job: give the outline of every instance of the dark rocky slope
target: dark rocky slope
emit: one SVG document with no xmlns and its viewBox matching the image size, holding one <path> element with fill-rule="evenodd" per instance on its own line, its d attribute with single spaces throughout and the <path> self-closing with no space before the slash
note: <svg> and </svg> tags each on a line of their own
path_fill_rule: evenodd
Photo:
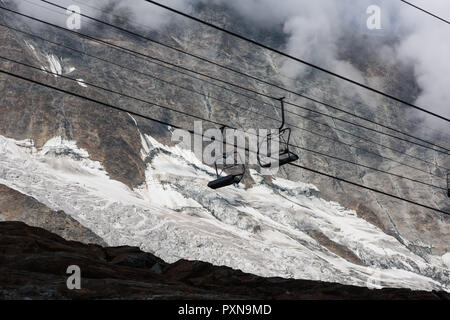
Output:
<svg viewBox="0 0 450 320">
<path fill-rule="evenodd" d="M 181 260 L 173 264 L 168 264 L 153 255 L 132 247 L 123 247 L 107 248 L 96 245 L 86 245 L 78 242 L 68 241 L 43 229 L 28 226 L 19 222 L 0 222 L 0 299 L 7 299 L 150 299 L 390 299 L 450 299 L 449 293 L 425 292 L 415 292 L 405 289 L 394 289 L 372 290 L 365 288 L 313 281 L 293 280 L 278 278 L 262 278 L 225 267 L 217 267 L 207 263 Z M 77 265 L 81 268 L 82 290 L 68 290 L 66 286 L 66 270 L 69 265 Z"/>
<path fill-rule="evenodd" d="M 66 239 L 86 243 L 92 243 L 102 245 L 107 245 L 102 239 L 93 232 L 68 215 L 63 211 L 56 211 L 52 210 L 32 197 L 23 194 L 4 185 L 0 184 L 0 221 L 4 220 L 9 221 L 21 221 L 31 226 L 44 228 Z"/>
</svg>

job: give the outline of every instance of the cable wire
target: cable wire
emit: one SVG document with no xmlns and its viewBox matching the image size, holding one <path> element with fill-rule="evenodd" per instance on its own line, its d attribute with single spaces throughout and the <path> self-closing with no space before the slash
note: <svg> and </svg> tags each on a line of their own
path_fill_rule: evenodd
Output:
<svg viewBox="0 0 450 320">
<path fill-rule="evenodd" d="M 74 0 L 75 2 L 87 7 L 95 10 L 107 16 L 116 18 L 117 19 L 122 19 L 123 17 L 110 12 L 108 12 L 91 4 L 87 4 L 86 2 L 79 0 Z M 410 120 L 406 121 L 416 126 L 420 125 L 424 126 L 428 129 L 437 133 L 440 135 L 445 135 L 449 136 L 449 133 L 445 133 L 439 130 L 422 123 Z M 136 22 L 127 22 L 131 25 L 136 25 L 142 28 L 149 28 L 149 26 Z M 282 73 L 276 74 L 292 81 L 298 81 L 298 79 L 287 76 Z M 322 93 L 324 93 L 323 89 L 318 88 L 314 88 Z M 355 103 L 360 103 L 356 101 L 349 98 L 350 99 L 346 99 Z M 35 5 L 38 5 L 27 0 L 22 0 Z M 224 50 L 219 51 L 223 52 L 228 55 L 228 52 Z M 52 10 L 52 12 L 56 12 L 56 13 L 61 15 L 63 13 L 57 12 Z M 313 98 L 320 99 L 312 95 L 308 95 Z M 376 121 L 381 121 L 376 118 L 373 119 Z M 200 48 L 205 49 L 205 46 Z M 252 61 L 247 63 L 252 64 Z M 45 9 L 50 10 L 49 7 Z M 253 66 L 257 66 L 255 63 Z"/>
<path fill-rule="evenodd" d="M 98 7 L 80 0 L 73 0 L 77 3 L 99 12 L 107 16 L 112 17 L 116 19 L 124 19 L 121 16 L 104 10 Z M 406 120 L 407 122 L 412 124 L 415 126 L 421 125 L 432 131 L 436 132 L 438 134 L 443 136 L 448 134 L 422 123 L 423 122 L 418 122 L 410 120 Z M 35 3 L 28 0 L 22 0 L 33 5 L 38 6 L 45 9 L 56 13 L 62 16 L 62 13 L 55 11 L 43 6 L 40 6 Z M 148 28 L 149 26 L 141 23 L 128 21 L 128 24 L 142 28 Z M 277 75 L 292 81 L 298 81 L 298 79 L 287 76 L 282 73 L 278 73 Z M 356 103 L 361 103 L 349 98 L 346 100 Z M 323 89 L 315 88 L 317 90 L 324 93 Z M 320 99 L 310 94 L 309 96 L 316 99 Z M 200 47 L 197 43 L 197 47 L 204 49 L 206 47 Z M 374 121 L 381 121 L 374 117 Z M 256 64 L 248 63 L 254 66 L 258 66 Z M 225 50 L 219 50 L 222 52 L 227 53 Z"/>
<path fill-rule="evenodd" d="M 450 21 L 449 21 L 434 14 L 429 11 L 426 10 L 416 5 L 415 5 L 408 1 L 403 0 L 399 0 L 402 2 L 408 5 L 425 13 L 439 20 L 448 24 L 450 24 Z"/>
<path fill-rule="evenodd" d="M 236 130 L 237 128 L 212 120 L 199 116 L 198 116 L 166 106 L 139 98 L 120 92 L 106 88 L 84 81 L 83 84 L 134 100 L 168 110 L 206 122 L 212 123 L 221 127 L 225 127 Z M 431 184 L 425 182 L 400 175 L 354 162 L 307 148 L 291 144 L 288 145 L 288 146 L 315 154 L 344 162 L 371 170 L 390 175 L 399 178 L 407 180 L 434 188 L 444 190 L 448 189 Z M 8 58 L 0 56 L 1 59 L 30 68 L 56 76 L 76 82 L 78 82 L 77 79 L 69 77 L 47 70 L 43 70 L 39 67 L 34 66 Z"/>
<path fill-rule="evenodd" d="M 163 121 L 146 116 L 133 111 L 127 110 L 123 108 L 112 105 L 101 101 L 59 88 L 19 75 L 0 69 L 0 73 L 39 85 L 61 92 L 65 94 L 77 97 L 103 106 L 140 117 L 149 120 L 168 126 L 178 129 L 186 130 L 182 127 Z M 450 212 L 443 211 L 443 210 L 432 207 L 407 199 L 373 188 L 368 187 L 360 184 L 349 181 L 345 179 L 324 173 L 320 171 L 309 168 L 308 167 L 296 164 L 290 164 L 293 166 L 324 176 L 371 191 L 399 200 L 437 212 L 447 215 L 450 215 Z M 192 134 L 198 134 L 191 130 L 187 130 Z M 251 152 L 247 148 L 246 151 Z"/>
<path fill-rule="evenodd" d="M 370 122 L 393 131 L 413 138 L 448 151 L 450 150 L 444 147 L 436 145 L 423 139 L 415 137 L 395 128 L 385 125 L 364 117 L 355 114 L 351 112 L 331 105 L 332 104 L 325 103 L 317 99 L 312 98 L 305 95 L 280 86 L 238 70 L 232 68 L 218 63 L 211 60 L 186 51 L 166 44 L 151 38 L 115 25 L 87 15 L 80 13 L 81 16 L 91 20 L 129 34 L 157 44 L 205 62 L 252 79 L 298 96 L 334 109 L 362 120 Z M 43 2 L 61 9 L 66 10 L 64 7 L 46 0 L 40 0 Z M 450 121 L 450 120 L 423 109 L 421 109 L 447 121 Z M 268 98 L 275 99 L 273 96 L 265 95 Z M 393 99 L 401 102 L 403 101 L 393 97 Z M 285 102 L 294 106 L 296 104 Z"/>
<path fill-rule="evenodd" d="M 268 50 L 318 70 L 331 75 L 335 77 L 353 84 L 401 103 L 413 108 L 421 111 L 443 120 L 450 122 L 450 119 L 410 103 L 386 93 L 368 86 L 356 81 L 331 71 L 313 64 L 306 61 L 283 52 L 253 40 L 231 31 L 225 29 L 205 21 L 172 8 L 164 5 L 155 1 L 149 0 L 144 0 L 147 2 L 165 9 L 177 14 L 185 17 L 223 32 Z M 52 4 L 51 2 L 44 0 L 40 0 L 47 3 Z"/>
<path fill-rule="evenodd" d="M 136 51 L 113 44 L 87 35 L 72 31 L 56 25 L 47 22 L 6 8 L 0 7 L 0 8 L 25 17 L 75 34 L 76 35 L 98 43 L 110 46 L 118 50 L 121 50 L 137 56 L 141 56 L 159 61 L 164 64 L 168 64 L 203 76 L 232 85 L 239 87 L 239 86 L 227 82 L 198 72 L 193 70 L 169 63 L 160 59 L 149 56 Z M 369 139 L 363 138 L 341 129 L 331 127 L 327 124 L 320 122 L 290 111 L 285 112 L 293 114 L 305 119 L 331 128 L 334 130 L 348 134 L 362 140 L 370 142 L 393 151 L 424 162 L 425 163 L 448 170 L 445 168 L 425 160 L 406 153 L 402 153 L 395 149 L 378 143 Z M 298 105 L 299 108 L 336 120 L 372 131 L 415 144 L 422 147 L 437 151 L 440 151 L 429 147 L 407 140 L 364 126 L 336 117 L 311 109 Z M 208 81 L 194 77 L 195 79 L 203 81 L 234 93 L 242 95 L 248 98 L 274 107 L 275 106 L 262 101 L 224 87 Z M 172 69 L 166 66 L 165 67 L 173 71 L 180 72 L 186 75 L 193 76 L 189 74 L 176 69 Z M 161 66 L 159 63 L 151 62 Z M 244 88 L 242 89 L 251 90 Z"/>
<path fill-rule="evenodd" d="M 112 47 L 119 50 L 125 51 L 131 54 L 157 61 L 188 72 L 188 74 L 181 72 L 186 75 L 190 75 L 189 72 L 200 75 L 215 81 L 220 82 L 257 95 L 271 99 L 275 99 L 272 96 L 235 84 L 229 81 L 223 80 L 198 71 L 187 68 L 143 53 L 117 45 L 107 41 L 103 40 L 56 25 L 48 22 L 4 7 L 0 7 L 2 9 L 19 15 L 39 22 L 79 36 L 98 43 Z M 333 119 L 374 132 L 384 135 L 428 149 L 448 155 L 450 155 L 449 153 L 406 139 L 375 129 L 330 115 L 325 113 L 296 104 L 288 102 L 284 103 L 289 105 Z M 258 101 L 259 100 L 235 91 L 225 87 L 223 87 L 206 80 L 193 77 L 197 79 L 216 86 L 234 93 L 239 94 L 253 100 Z M 340 109 L 313 99 L 313 101 L 334 109 L 341 111 Z M 427 141 L 423 140 L 424 142 L 437 147 L 450 151 L 450 150 Z M 303 116 L 288 110 L 289 113 L 303 117 Z M 364 120 L 382 126 L 382 125 L 372 121 L 372 120 Z M 180 72 L 178 69 L 170 69 L 173 71 Z M 269 105 L 273 107 L 273 105 L 259 101 L 262 103 Z M 420 140 L 422 139 L 411 136 L 415 139 Z M 407 134 L 398 131 L 401 133 L 407 135 Z"/>
<path fill-rule="evenodd" d="M 189 89 L 169 81 L 165 80 L 153 75 L 141 71 L 126 67 L 111 61 L 89 54 L 83 51 L 72 48 L 59 43 L 54 42 L 41 37 L 12 27 L 6 26 L 0 23 L 0 25 L 14 31 L 22 33 L 57 46 L 88 56 L 129 71 L 134 72 L 172 86 L 203 96 L 204 94 L 193 89 Z M 405 163 L 381 155 L 377 153 L 364 148 L 357 147 L 353 145 L 315 132 L 289 123 L 285 124 L 289 126 L 319 137 L 341 144 L 354 149 L 363 151 L 381 158 L 419 171 L 436 177 L 444 180 L 444 178 L 435 174 Z M 234 108 L 240 109 L 260 116 L 269 119 L 276 121 L 280 120 L 252 110 L 244 108 L 238 105 L 213 97 L 207 97 L 231 106 Z M 36 68 L 36 67 L 3 57 L 2 58 L 29 67 Z M 327 125 L 322 123 L 305 117 L 308 120 L 317 122 L 323 125 Z M 339 129 L 329 127 L 332 129 Z M 421 161 L 425 161 L 420 159 Z"/>
</svg>

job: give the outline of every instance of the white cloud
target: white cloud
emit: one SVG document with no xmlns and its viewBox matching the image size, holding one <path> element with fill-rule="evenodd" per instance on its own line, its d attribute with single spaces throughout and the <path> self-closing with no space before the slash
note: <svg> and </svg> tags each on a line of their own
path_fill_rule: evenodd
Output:
<svg viewBox="0 0 450 320">
<path fill-rule="evenodd" d="M 416 79 L 422 91 L 416 102 L 418 105 L 423 106 L 432 111 L 450 118 L 450 27 L 444 23 L 432 17 L 412 8 L 403 8 L 400 14 L 400 18 L 403 23 L 410 25 L 410 32 L 403 39 L 397 49 L 398 59 L 414 65 Z M 447 0 L 437 0 L 431 1 L 415 0 L 414 3 L 447 19 L 450 17 L 450 2 Z M 431 117 L 427 117 L 427 122 L 443 127 L 449 125 L 441 121 Z"/>
<path fill-rule="evenodd" d="M 338 47 L 349 31 L 363 33 L 367 16 L 366 10 L 369 5 L 376 4 L 381 7 L 384 37 L 393 36 L 398 37 L 398 42 L 380 47 L 375 54 L 379 55 L 381 61 L 388 61 L 396 63 L 409 63 L 414 69 L 417 83 L 422 93 L 414 103 L 429 110 L 450 118 L 450 27 L 444 23 L 399 1 L 373 0 L 314 0 L 288 0 L 284 1 L 258 0 L 243 1 L 235 0 L 215 0 L 232 6 L 257 23 L 270 24 L 283 23 L 288 39 L 285 50 L 290 54 L 364 83 L 364 77 L 350 61 L 341 61 L 338 56 Z M 450 0 L 412 0 L 413 3 L 446 19 L 450 19 Z M 302 74 L 308 68 L 293 61 L 286 60 L 282 69 L 284 74 L 291 78 Z M 448 130 L 447 123 L 422 113 L 412 113 L 423 118 L 430 124 Z"/>
</svg>

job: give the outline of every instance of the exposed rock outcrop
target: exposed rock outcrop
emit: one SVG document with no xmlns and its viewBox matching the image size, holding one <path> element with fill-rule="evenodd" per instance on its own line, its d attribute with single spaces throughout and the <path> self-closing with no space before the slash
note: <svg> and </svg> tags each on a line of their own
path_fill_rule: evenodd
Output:
<svg viewBox="0 0 450 320">
<path fill-rule="evenodd" d="M 31 226 L 44 228 L 66 239 L 86 243 L 90 243 L 102 245 L 107 245 L 102 239 L 93 232 L 68 215 L 63 211 L 56 211 L 52 210 L 32 197 L 23 194 L 4 185 L 0 184 L 0 221 L 18 221 L 23 222 Z"/>
</svg>

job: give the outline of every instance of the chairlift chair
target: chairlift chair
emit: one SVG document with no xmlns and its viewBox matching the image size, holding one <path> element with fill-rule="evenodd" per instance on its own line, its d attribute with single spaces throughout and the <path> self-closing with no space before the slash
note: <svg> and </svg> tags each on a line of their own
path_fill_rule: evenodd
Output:
<svg viewBox="0 0 450 320">
<path fill-rule="evenodd" d="M 235 148 L 232 153 L 228 154 L 224 151 L 221 157 L 216 159 L 215 163 L 216 179 L 208 183 L 208 187 L 212 189 L 217 189 L 233 185 L 237 186 L 243 178 L 245 174 L 246 168 L 244 163 L 240 164 L 235 163 L 229 165 L 225 164 L 227 158 L 232 155 L 236 159 L 239 155 Z M 222 159 L 223 161 L 223 165 L 219 165 L 218 162 Z M 221 127 L 222 134 L 225 127 Z M 230 174 L 224 175 L 226 171 Z M 224 142 L 224 148 L 225 146 L 225 139 Z M 220 168 L 218 167 L 223 166 Z"/>
<path fill-rule="evenodd" d="M 299 158 L 298 156 L 289 150 L 290 139 L 291 133 L 291 128 L 284 128 L 285 123 L 284 106 L 284 97 L 277 100 L 281 101 L 282 119 L 282 123 L 279 129 L 278 135 L 281 146 L 279 150 L 279 156 L 278 165 L 281 166 L 285 165 L 289 163 L 297 161 Z M 273 134 L 269 133 L 258 146 L 257 155 L 257 159 L 260 166 L 264 168 L 271 168 L 272 164 L 271 162 L 264 163 L 260 158 L 260 147 L 265 140 L 267 140 L 267 146 L 272 139 L 272 135 Z M 271 158 L 271 152 L 269 151 L 266 157 Z"/>
</svg>

